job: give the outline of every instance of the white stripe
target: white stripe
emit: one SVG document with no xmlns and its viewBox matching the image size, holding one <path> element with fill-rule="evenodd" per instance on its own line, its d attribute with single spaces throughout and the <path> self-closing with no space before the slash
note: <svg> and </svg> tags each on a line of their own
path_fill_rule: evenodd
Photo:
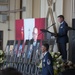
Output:
<svg viewBox="0 0 75 75">
<path fill-rule="evenodd" d="M 35 19 L 34 18 L 32 19 L 24 19 L 24 40 L 31 39 L 32 39 L 32 35 L 33 29 L 35 26 Z"/>
</svg>

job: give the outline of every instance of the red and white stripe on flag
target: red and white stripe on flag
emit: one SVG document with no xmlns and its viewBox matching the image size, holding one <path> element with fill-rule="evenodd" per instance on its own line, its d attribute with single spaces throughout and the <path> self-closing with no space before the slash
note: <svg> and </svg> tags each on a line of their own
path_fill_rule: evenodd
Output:
<svg viewBox="0 0 75 75">
<path fill-rule="evenodd" d="M 15 40 L 23 40 L 24 38 L 24 20 L 22 19 L 20 20 L 16 20 L 15 25 Z"/>
<path fill-rule="evenodd" d="M 33 29 L 35 26 L 35 19 L 24 19 L 24 40 L 28 39 L 32 39 L 32 35 Z"/>
<path fill-rule="evenodd" d="M 27 40 L 27 39 L 32 39 L 32 32 L 33 32 L 33 28 L 36 27 L 38 29 L 38 39 L 41 39 L 42 40 L 44 39 L 44 34 L 43 33 L 41 33 L 40 29 L 45 29 L 45 25 L 46 25 L 46 18 L 31 18 L 31 19 L 16 20 L 16 27 L 15 28 L 16 28 L 16 34 L 15 35 L 16 37 L 15 38 L 16 38 L 16 40 Z M 41 34 L 40 33 L 41 33 Z M 40 35 L 39 35 L 40 34 Z"/>
</svg>

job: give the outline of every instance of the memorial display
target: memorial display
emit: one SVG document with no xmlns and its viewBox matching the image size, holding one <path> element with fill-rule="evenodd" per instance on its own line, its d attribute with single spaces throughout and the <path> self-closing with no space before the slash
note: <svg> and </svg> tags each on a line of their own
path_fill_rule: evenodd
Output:
<svg viewBox="0 0 75 75">
<path fill-rule="evenodd" d="M 22 52 L 23 42 L 25 41 L 21 40 L 19 46 L 17 50 L 17 55 L 18 57 L 21 56 Z"/>
<path fill-rule="evenodd" d="M 15 42 L 13 54 L 16 54 L 17 56 L 18 45 L 19 47 L 19 41 L 17 39 Z"/>
<path fill-rule="evenodd" d="M 14 40 L 8 40 L 5 51 L 6 54 L 9 55 L 13 52 L 14 46 Z"/>
</svg>

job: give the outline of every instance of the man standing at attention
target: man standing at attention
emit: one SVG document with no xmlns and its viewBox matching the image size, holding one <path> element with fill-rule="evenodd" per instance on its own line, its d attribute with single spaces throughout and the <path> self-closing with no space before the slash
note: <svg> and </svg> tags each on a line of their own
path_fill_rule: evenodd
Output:
<svg viewBox="0 0 75 75">
<path fill-rule="evenodd" d="M 66 45 L 68 42 L 68 34 L 67 36 L 68 29 L 68 25 L 64 20 L 64 16 L 63 15 L 59 15 L 58 18 L 58 22 L 60 23 L 60 27 L 59 28 L 57 41 L 58 42 L 59 50 L 61 54 L 64 61 L 67 61 L 67 54 Z"/>
<path fill-rule="evenodd" d="M 41 49 L 42 49 L 43 56 L 42 61 L 42 75 L 54 75 L 53 64 L 52 58 L 49 52 L 48 53 L 49 47 L 49 45 L 47 44 L 43 44 Z"/>
</svg>

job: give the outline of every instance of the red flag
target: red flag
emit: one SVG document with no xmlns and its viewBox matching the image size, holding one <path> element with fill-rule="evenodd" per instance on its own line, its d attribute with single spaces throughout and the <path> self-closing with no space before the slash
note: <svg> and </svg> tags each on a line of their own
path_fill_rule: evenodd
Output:
<svg viewBox="0 0 75 75">
<path fill-rule="evenodd" d="M 16 27 L 15 32 L 16 30 L 15 35 L 15 39 L 18 40 L 23 40 L 32 39 L 33 35 L 33 30 L 35 26 L 38 30 L 38 38 L 37 39 L 43 40 L 44 38 L 44 34 L 39 30 L 41 29 L 45 29 L 46 19 L 47 18 L 32 18 L 30 19 L 26 19 L 16 20 L 16 22 L 15 29 Z"/>
</svg>

